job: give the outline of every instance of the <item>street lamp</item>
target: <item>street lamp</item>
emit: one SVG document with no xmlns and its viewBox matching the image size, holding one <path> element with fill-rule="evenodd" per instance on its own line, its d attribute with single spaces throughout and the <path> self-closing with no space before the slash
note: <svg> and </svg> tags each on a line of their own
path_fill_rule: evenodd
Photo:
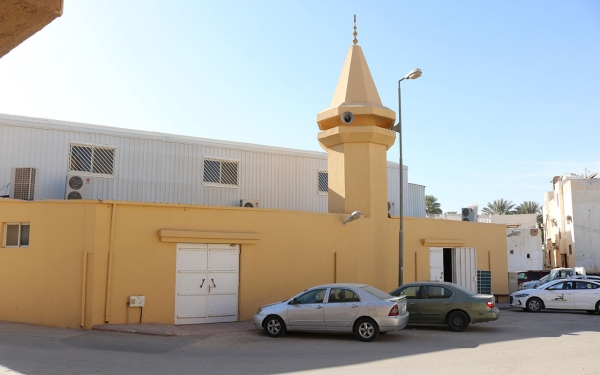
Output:
<svg viewBox="0 0 600 375">
<path fill-rule="evenodd" d="M 402 145 L 402 131 L 401 108 L 401 82 L 406 79 L 418 79 L 422 74 L 421 69 L 417 68 L 412 70 L 401 79 L 398 82 L 398 123 L 390 129 L 398 132 L 399 136 L 399 192 L 399 218 L 400 222 L 399 237 L 399 275 L 398 286 L 403 285 L 403 274 L 404 252 L 403 239 L 404 241 L 403 216 L 403 168 Z"/>
</svg>

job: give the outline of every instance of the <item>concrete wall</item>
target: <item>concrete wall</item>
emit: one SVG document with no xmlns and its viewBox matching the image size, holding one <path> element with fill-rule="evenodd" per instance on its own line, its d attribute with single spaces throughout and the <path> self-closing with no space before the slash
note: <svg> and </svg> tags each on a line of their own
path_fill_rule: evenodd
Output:
<svg viewBox="0 0 600 375">
<path fill-rule="evenodd" d="M 540 270 L 544 269 L 544 252 L 542 248 L 541 231 L 535 227 L 531 228 L 527 226 L 521 226 L 514 228 L 506 228 L 508 256 L 508 272 L 516 272 L 526 270 Z M 519 235 L 507 236 L 516 231 L 520 231 Z"/>
<path fill-rule="evenodd" d="M 96 323 L 127 323 L 127 298 L 131 295 L 146 295 L 142 321 L 174 324 L 176 243 L 241 243 L 239 304 L 241 320 L 250 319 L 258 306 L 286 298 L 316 284 L 334 282 L 362 282 L 388 291 L 397 286 L 398 264 L 398 218 L 374 217 L 365 217 L 342 226 L 342 221 L 348 215 L 275 210 L 117 202 L 77 201 L 47 201 L 27 202 L 4 199 L 0 201 L 0 223 L 15 222 L 27 222 L 31 224 L 30 245 L 26 248 L 0 248 L 0 320 L 66 327 L 80 327 L 82 320 L 82 303 L 85 299 L 84 327 L 89 328 Z M 429 279 L 429 247 L 432 241 L 477 248 L 478 269 L 492 270 L 492 289 L 495 294 L 506 294 L 508 290 L 505 228 L 499 225 L 405 218 L 405 282 Z M 132 309 L 132 321 L 138 321 L 137 309 Z M 112 266 L 109 272 L 109 253 L 112 248 Z M 89 260 L 84 268 L 85 251 Z M 108 317 L 103 316 L 108 303 Z M 338 266 L 334 270 L 334 256 Z"/>
</svg>

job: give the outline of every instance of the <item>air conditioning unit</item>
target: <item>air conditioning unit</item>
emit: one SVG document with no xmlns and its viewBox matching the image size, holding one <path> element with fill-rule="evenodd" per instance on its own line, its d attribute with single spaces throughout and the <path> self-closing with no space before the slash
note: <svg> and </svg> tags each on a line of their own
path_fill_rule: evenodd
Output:
<svg viewBox="0 0 600 375">
<path fill-rule="evenodd" d="M 93 187 L 93 178 L 90 176 L 75 174 L 67 174 L 65 200 L 83 199 L 92 199 Z"/>
<path fill-rule="evenodd" d="M 38 175 L 38 169 L 28 167 L 24 168 L 11 168 L 11 180 L 9 190 L 9 198 L 25 200 L 33 200 L 36 198 Z"/>
<path fill-rule="evenodd" d="M 257 200 L 241 199 L 240 202 L 240 207 L 244 207 L 257 208 L 259 207 L 259 201 Z"/>
<path fill-rule="evenodd" d="M 476 220 L 475 210 L 472 208 L 462 208 L 462 221 L 466 221 L 475 222 Z"/>
</svg>

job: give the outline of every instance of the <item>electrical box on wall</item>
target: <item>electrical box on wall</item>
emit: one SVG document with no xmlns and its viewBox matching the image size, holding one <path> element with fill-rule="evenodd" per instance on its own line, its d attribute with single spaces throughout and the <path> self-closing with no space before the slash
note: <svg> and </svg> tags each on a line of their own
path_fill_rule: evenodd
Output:
<svg viewBox="0 0 600 375">
<path fill-rule="evenodd" d="M 145 296 L 130 296 L 129 299 L 129 307 L 144 307 L 145 301 Z"/>
</svg>

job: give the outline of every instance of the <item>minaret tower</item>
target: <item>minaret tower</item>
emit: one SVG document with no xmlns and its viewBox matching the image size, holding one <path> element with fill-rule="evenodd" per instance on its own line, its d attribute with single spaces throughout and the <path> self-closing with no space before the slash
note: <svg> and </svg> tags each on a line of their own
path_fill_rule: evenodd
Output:
<svg viewBox="0 0 600 375">
<path fill-rule="evenodd" d="M 354 16 L 354 40 L 348 51 L 330 107 L 317 114 L 317 121 L 319 128 L 318 139 L 321 145 L 328 153 L 328 212 L 333 213 L 341 213 L 348 214 L 357 210 L 367 217 L 378 218 L 387 217 L 387 162 L 386 153 L 395 141 L 396 133 L 389 129 L 394 125 L 396 113 L 382 104 L 361 47 L 357 45 L 356 16 Z"/>
</svg>

